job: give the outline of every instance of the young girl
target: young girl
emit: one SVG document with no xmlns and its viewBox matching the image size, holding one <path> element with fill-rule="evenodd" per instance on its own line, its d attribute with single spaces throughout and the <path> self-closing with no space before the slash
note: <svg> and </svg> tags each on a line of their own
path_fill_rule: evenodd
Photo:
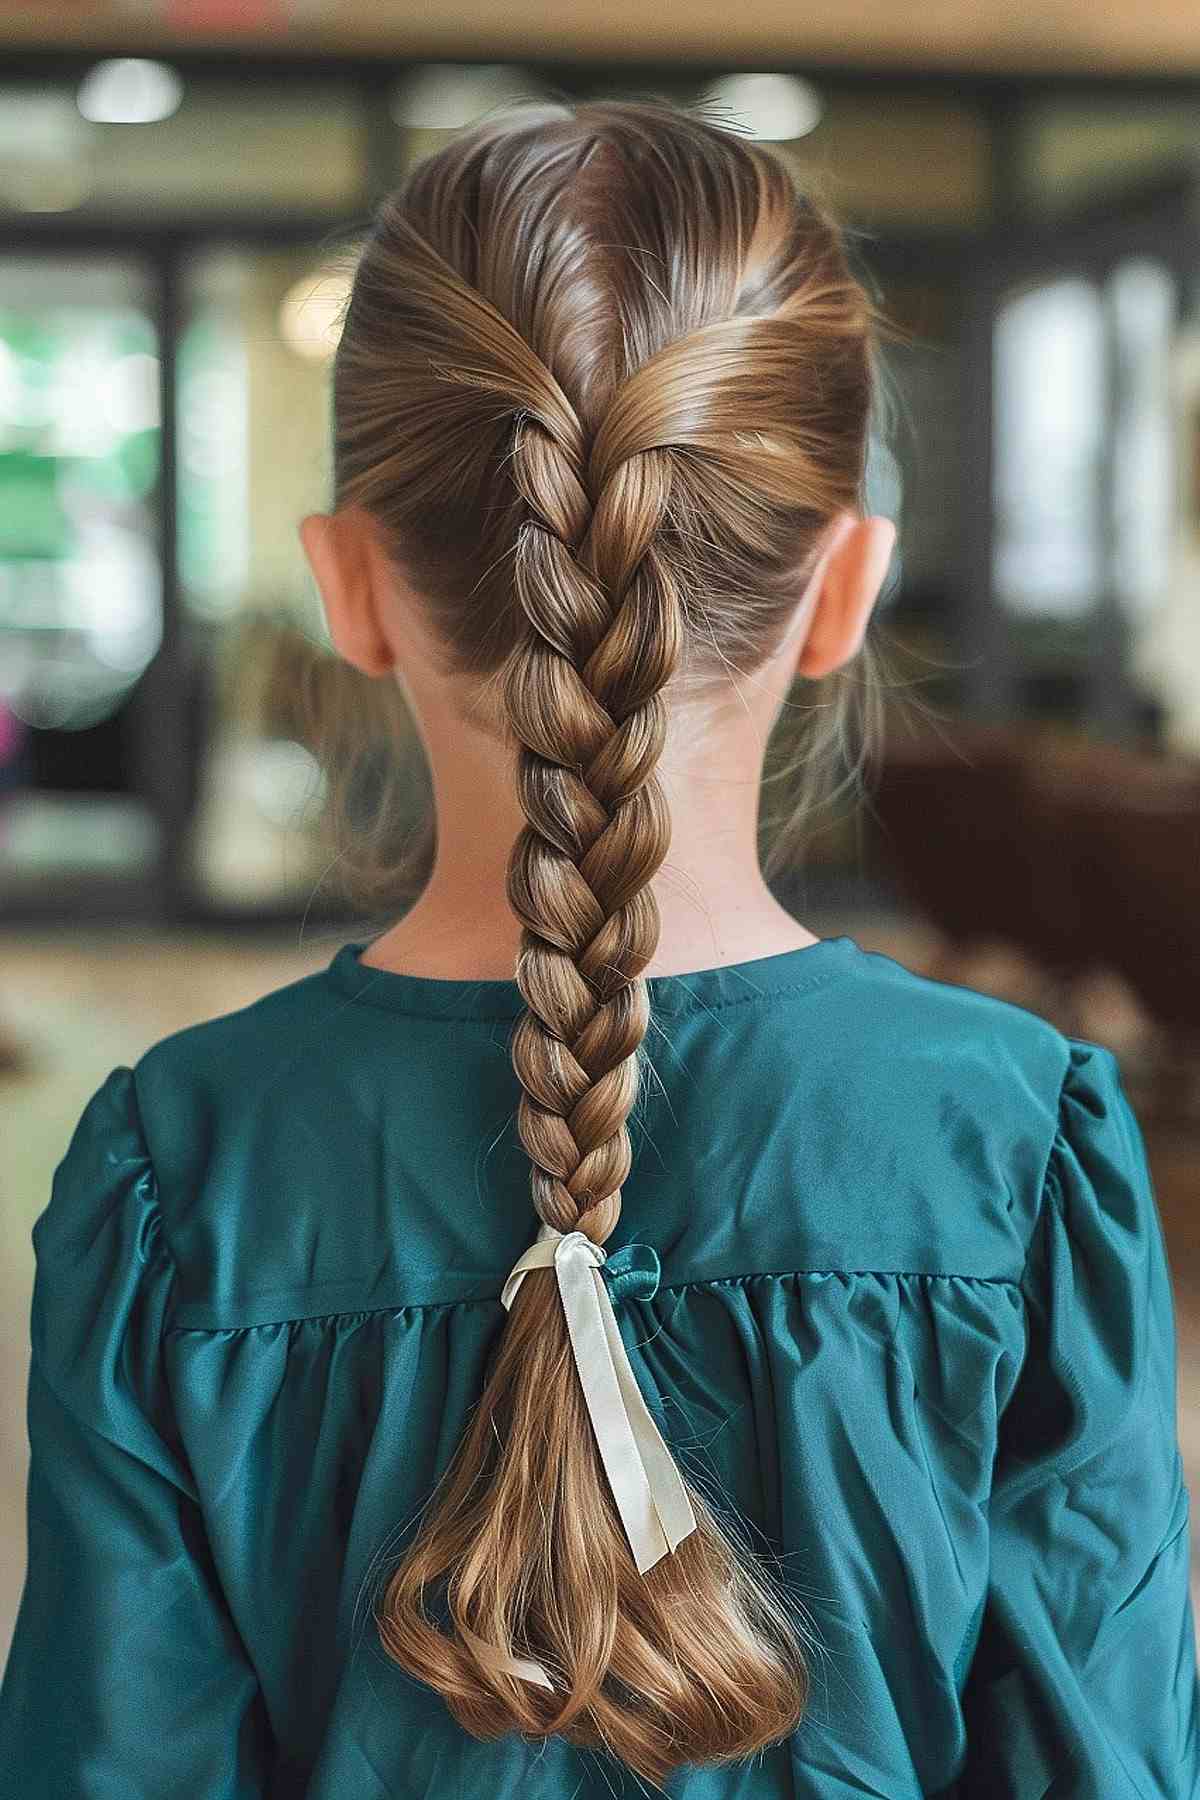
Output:
<svg viewBox="0 0 1200 1800">
<path fill-rule="evenodd" d="M 400 683 L 421 732 L 436 797 L 436 865 L 417 903 L 390 929 L 243 1009 L 175 1034 L 108 1076 L 83 1113 L 35 1230 L 28 1575 L 0 1707 L 0 1787 L 21 1799 L 579 1800 L 659 1790 L 688 1798 L 995 1796 L 1188 1800 L 1200 1785 L 1200 1716 L 1168 1266 L 1142 1143 L 1111 1052 L 982 993 L 921 978 L 846 936 L 815 937 L 773 901 L 755 855 L 763 746 L 794 685 L 837 709 L 860 672 L 894 528 L 862 507 L 877 323 L 830 219 L 754 144 L 657 99 L 516 108 L 457 137 L 380 207 L 355 276 L 334 373 L 335 509 L 301 526 L 337 650 L 363 676 Z"/>
</svg>

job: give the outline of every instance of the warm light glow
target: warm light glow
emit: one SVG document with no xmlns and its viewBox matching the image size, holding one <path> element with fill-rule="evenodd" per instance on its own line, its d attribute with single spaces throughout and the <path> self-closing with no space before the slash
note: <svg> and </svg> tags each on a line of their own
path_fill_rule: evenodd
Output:
<svg viewBox="0 0 1200 1800">
<path fill-rule="evenodd" d="M 534 97 L 538 91 L 537 82 L 525 70 L 505 64 L 474 65 L 449 63 L 432 63 L 412 70 L 394 89 L 391 102 L 391 114 L 396 123 L 409 128 L 450 130 L 465 127 L 493 108 Z"/>
<path fill-rule="evenodd" d="M 250 793 L 263 817 L 283 827 L 301 826 L 314 821 L 319 812 L 325 789 L 325 777 L 311 751 L 294 740 L 270 739 L 255 743 L 247 772 Z"/>
<path fill-rule="evenodd" d="M 823 109 L 820 96 L 811 83 L 792 75 L 777 73 L 736 73 L 720 78 L 704 93 L 705 110 L 712 110 L 714 123 L 725 123 L 762 141 L 786 141 L 800 138 L 811 132 L 820 121 Z"/>
<path fill-rule="evenodd" d="M 330 268 L 312 273 L 295 282 L 285 295 L 280 307 L 279 328 L 285 343 L 297 354 L 309 359 L 320 360 L 332 357 L 340 334 L 341 315 L 348 295 L 351 276 L 347 270 Z"/>
<path fill-rule="evenodd" d="M 145 59 L 121 58 L 97 63 L 82 81 L 77 96 L 78 109 L 84 118 L 96 123 L 125 124 L 153 123 L 171 116 L 180 106 L 184 85 L 175 70 L 162 63 Z"/>
</svg>

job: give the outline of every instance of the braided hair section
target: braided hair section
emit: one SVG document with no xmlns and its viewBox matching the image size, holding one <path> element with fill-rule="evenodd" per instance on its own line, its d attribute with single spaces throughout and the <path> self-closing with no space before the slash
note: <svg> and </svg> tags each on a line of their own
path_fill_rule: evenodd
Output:
<svg viewBox="0 0 1200 1800">
<path fill-rule="evenodd" d="M 510 657 L 505 679 L 506 710 L 518 745 L 517 786 L 526 820 L 510 861 L 507 895 L 523 927 L 517 978 L 527 1008 L 514 1031 L 511 1056 L 522 1087 L 517 1129 L 533 1165 L 533 1198 L 539 1218 L 562 1233 L 577 1229 L 602 1244 L 619 1218 L 621 1188 L 632 1162 L 627 1121 L 638 1090 L 637 1054 L 650 1018 L 644 970 L 658 942 L 660 914 L 650 886 L 670 847 L 669 814 L 655 769 L 666 737 L 664 690 L 680 658 L 680 612 L 671 569 L 655 552 L 655 538 L 671 494 L 670 453 L 652 447 L 614 460 L 603 428 L 586 458 L 580 432 L 563 444 L 526 417 L 518 425 L 511 471 L 532 516 L 519 533 L 513 582 L 528 629 Z"/>
</svg>

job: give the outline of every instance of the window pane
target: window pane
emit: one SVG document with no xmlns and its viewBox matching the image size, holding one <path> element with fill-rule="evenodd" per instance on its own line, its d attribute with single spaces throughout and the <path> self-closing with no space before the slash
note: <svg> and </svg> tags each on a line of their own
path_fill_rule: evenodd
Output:
<svg viewBox="0 0 1200 1800">
<path fill-rule="evenodd" d="M 1117 97 L 1065 96 L 1028 102 L 1021 134 L 1021 175 L 1027 194 L 1041 211 L 1064 210 L 1111 193 L 1117 187 L 1160 170 L 1176 169 L 1193 158 L 1200 124 L 1200 108 L 1191 97 L 1142 99 L 1124 91 Z"/>
<path fill-rule="evenodd" d="M 828 93 L 824 116 L 812 133 L 781 148 L 802 181 L 814 176 L 837 208 L 853 220 L 888 222 L 920 227 L 978 225 L 990 210 L 990 156 L 987 129 L 981 112 L 971 104 L 881 91 L 869 94 L 833 91 Z"/>
<path fill-rule="evenodd" d="M 145 283 L 134 266 L 107 262 L 8 257 L 0 261 L 0 710 L 0 789 L 5 825 L 0 838 L 0 886 L 11 895 L 60 878 L 68 871 L 131 875 L 152 865 L 157 847 L 153 822 L 135 792 L 126 728 L 133 691 L 162 640 L 162 585 L 158 546 L 159 374 L 156 337 Z"/>
<path fill-rule="evenodd" d="M 1106 412 L 1104 319 L 1101 297 L 1093 283 L 1074 277 L 1055 280 L 1016 294 L 1001 307 L 996 322 L 993 354 L 995 515 L 992 581 L 999 601 L 1019 613 L 1064 618 L 1080 617 L 1094 606 L 1102 579 L 1100 461 Z"/>
<path fill-rule="evenodd" d="M 305 820 L 319 780 L 312 758 L 296 736 L 291 702 L 305 656 L 329 646 L 319 599 L 297 538 L 297 525 L 306 512 L 330 505 L 328 313 L 321 310 L 325 264 L 315 247 L 270 254 L 220 246 L 195 258 L 188 268 L 186 318 L 179 355 L 179 504 L 182 601 L 190 635 L 200 647 L 211 698 L 189 849 L 189 879 L 197 894 L 216 905 L 251 908 L 307 901 L 322 871 Z"/>
</svg>

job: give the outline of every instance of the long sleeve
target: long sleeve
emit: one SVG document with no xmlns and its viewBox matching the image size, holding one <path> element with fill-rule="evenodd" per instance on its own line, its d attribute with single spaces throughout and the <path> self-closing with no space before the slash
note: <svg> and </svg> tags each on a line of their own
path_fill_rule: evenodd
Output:
<svg viewBox="0 0 1200 1800">
<path fill-rule="evenodd" d="M 1200 1686 L 1189 1584 L 1189 1501 L 1177 1436 L 1175 1317 L 1168 1262 L 1142 1138 L 1110 1050 L 1069 1038 L 1070 1056 L 1059 1099 L 1058 1119 L 1022 1284 L 1028 1328 L 1026 1358 L 1001 1423 L 990 1508 L 991 1569 L 983 1626 L 963 1696 L 969 1744 L 963 1791 L 988 1800 L 1042 1800 L 1196 1800 L 1200 1793 Z"/>
<path fill-rule="evenodd" d="M 18 1800 L 166 1800 L 254 1800 L 265 1792 L 271 1738 L 258 1685 L 219 1588 L 192 1478 L 173 1423 L 159 1346 L 174 1276 L 151 1161 L 141 1132 L 133 1070 L 118 1066 L 90 1099 L 54 1176 L 50 1201 L 34 1226 L 35 1272 L 27 1414 L 31 1458 L 27 1494 L 28 1569 L 0 1697 L 0 1795 Z"/>
</svg>

